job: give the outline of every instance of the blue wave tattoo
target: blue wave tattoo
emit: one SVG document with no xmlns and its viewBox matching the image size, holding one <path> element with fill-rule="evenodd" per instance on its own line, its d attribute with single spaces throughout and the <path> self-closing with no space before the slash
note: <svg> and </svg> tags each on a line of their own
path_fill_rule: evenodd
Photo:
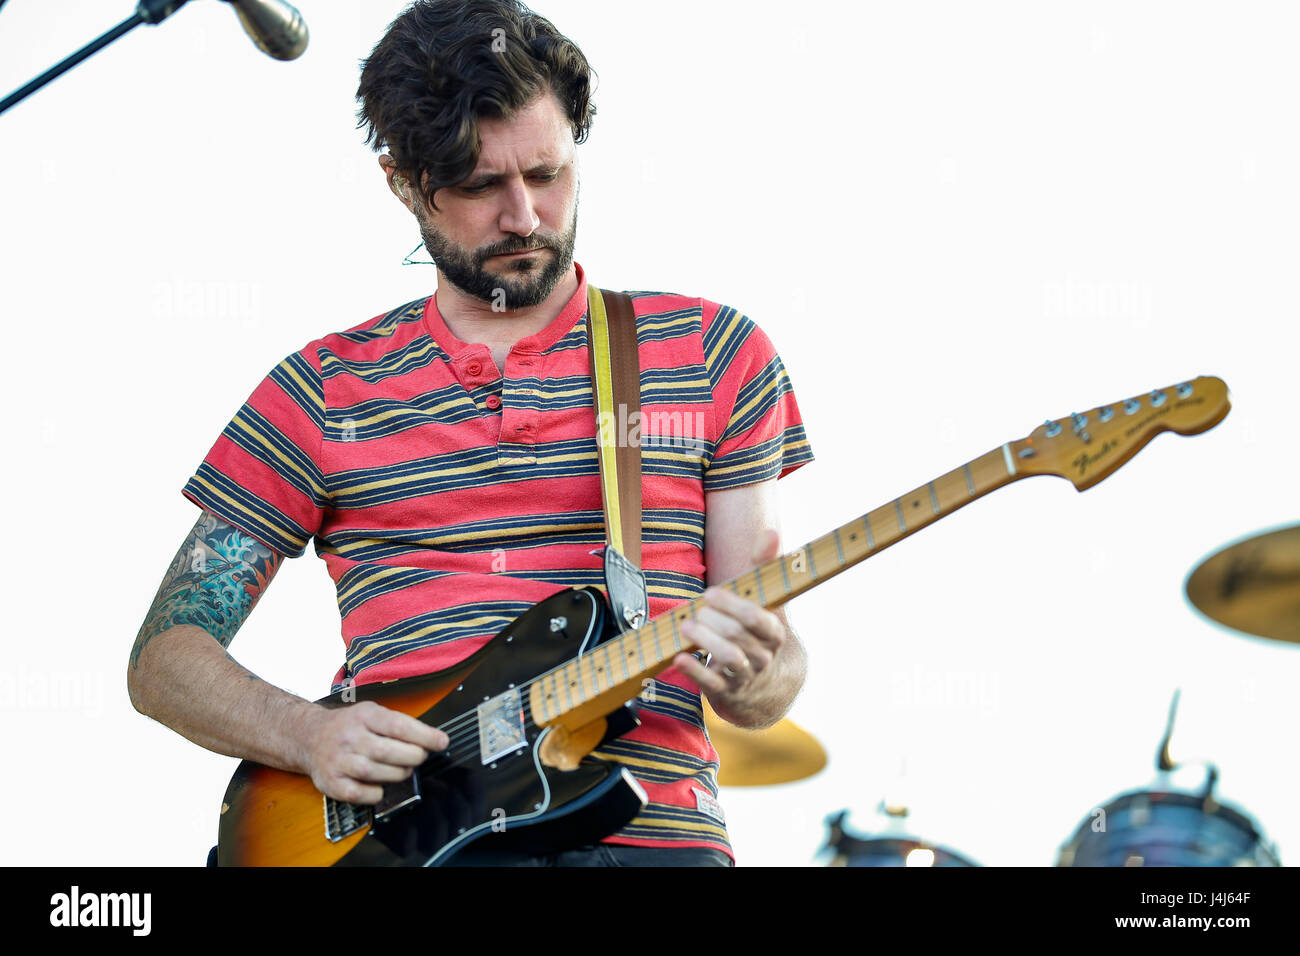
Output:
<svg viewBox="0 0 1300 956">
<path fill-rule="evenodd" d="M 183 624 L 198 626 L 210 634 L 226 648 L 255 605 L 285 557 L 205 510 L 171 562 L 131 651 L 131 667 L 136 669 L 141 652 L 151 639 L 171 627 Z"/>
</svg>

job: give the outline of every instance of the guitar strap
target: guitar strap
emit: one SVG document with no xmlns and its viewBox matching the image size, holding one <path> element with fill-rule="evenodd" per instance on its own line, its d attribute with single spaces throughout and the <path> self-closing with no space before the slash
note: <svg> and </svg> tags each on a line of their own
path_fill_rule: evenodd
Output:
<svg viewBox="0 0 1300 956">
<path fill-rule="evenodd" d="M 639 361 L 634 308 L 630 296 L 588 286 L 588 339 L 596 418 L 599 465 L 607 542 L 604 552 L 604 569 L 608 596 L 621 630 L 638 627 L 648 617 L 648 599 L 641 564 L 642 484 L 641 479 Z"/>
</svg>

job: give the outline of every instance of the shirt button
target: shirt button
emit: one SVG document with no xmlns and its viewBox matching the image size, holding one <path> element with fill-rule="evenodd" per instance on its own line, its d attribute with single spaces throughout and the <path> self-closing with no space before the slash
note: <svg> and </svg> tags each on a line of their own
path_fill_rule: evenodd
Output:
<svg viewBox="0 0 1300 956">
<path fill-rule="evenodd" d="M 492 410 L 499 409 L 502 403 L 500 397 L 495 395 L 491 395 L 486 398 L 485 403 L 488 408 Z"/>
<path fill-rule="evenodd" d="M 467 371 L 469 375 L 476 376 L 480 374 L 482 370 L 482 365 L 478 362 L 472 362 L 467 367 Z"/>
</svg>

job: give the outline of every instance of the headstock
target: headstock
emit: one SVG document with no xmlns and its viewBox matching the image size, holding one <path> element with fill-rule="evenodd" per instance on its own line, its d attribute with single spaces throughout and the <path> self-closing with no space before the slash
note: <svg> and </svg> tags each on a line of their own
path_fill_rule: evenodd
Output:
<svg viewBox="0 0 1300 956">
<path fill-rule="evenodd" d="M 1206 376 L 1045 423 L 1023 440 L 1009 443 L 1016 469 L 1023 474 L 1053 474 L 1070 480 L 1081 491 L 1103 480 L 1131 458 L 1162 430 L 1185 435 L 1199 434 L 1218 424 L 1230 410 L 1227 385 L 1216 377 Z"/>
</svg>

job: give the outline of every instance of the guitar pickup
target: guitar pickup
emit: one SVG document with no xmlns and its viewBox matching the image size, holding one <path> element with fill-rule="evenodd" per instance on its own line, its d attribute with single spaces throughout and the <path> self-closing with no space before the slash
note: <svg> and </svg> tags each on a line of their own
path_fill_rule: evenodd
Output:
<svg viewBox="0 0 1300 956">
<path fill-rule="evenodd" d="M 421 801 L 417 772 L 404 780 L 383 785 L 383 795 L 373 810 L 374 821 L 378 823 L 384 821 L 397 812 Z"/>
<path fill-rule="evenodd" d="M 513 689 L 481 703 L 477 709 L 481 763 L 485 765 L 528 745 L 521 696 L 518 691 Z"/>
</svg>

